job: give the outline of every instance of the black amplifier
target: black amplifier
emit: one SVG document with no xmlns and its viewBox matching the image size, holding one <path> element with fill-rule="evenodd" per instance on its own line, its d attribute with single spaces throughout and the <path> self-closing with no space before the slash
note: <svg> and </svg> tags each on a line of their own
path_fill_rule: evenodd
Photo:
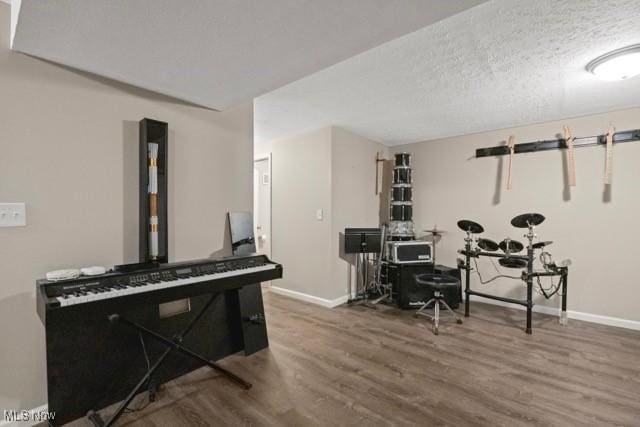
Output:
<svg viewBox="0 0 640 427">
<path fill-rule="evenodd" d="M 438 265 L 434 267 L 433 263 L 386 263 L 386 275 L 388 283 L 392 284 L 394 300 L 399 307 L 403 309 L 412 309 L 416 310 L 433 297 L 433 292 L 422 286 L 417 285 L 415 281 L 415 275 L 430 273 L 447 274 L 460 280 L 460 273 L 458 269 Z M 452 289 L 444 292 L 445 301 L 450 307 L 454 309 L 458 307 L 461 300 L 461 294 L 459 289 Z"/>
</svg>

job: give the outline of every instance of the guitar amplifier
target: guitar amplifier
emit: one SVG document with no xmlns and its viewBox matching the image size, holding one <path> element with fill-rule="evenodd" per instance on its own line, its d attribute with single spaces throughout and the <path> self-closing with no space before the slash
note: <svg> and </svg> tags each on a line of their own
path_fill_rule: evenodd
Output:
<svg viewBox="0 0 640 427">
<path fill-rule="evenodd" d="M 390 241 L 387 250 L 389 260 L 394 263 L 400 264 L 407 263 L 420 263 L 431 262 L 433 249 L 431 242 L 421 241 Z"/>
</svg>

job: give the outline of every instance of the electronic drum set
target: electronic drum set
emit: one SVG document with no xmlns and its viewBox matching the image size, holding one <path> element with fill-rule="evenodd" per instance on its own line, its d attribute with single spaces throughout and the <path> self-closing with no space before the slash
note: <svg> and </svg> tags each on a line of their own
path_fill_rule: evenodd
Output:
<svg viewBox="0 0 640 427">
<path fill-rule="evenodd" d="M 473 221 L 467 220 L 458 221 L 457 226 L 466 233 L 465 246 L 459 253 L 465 256 L 465 260 L 460 260 L 460 267 L 466 271 L 466 286 L 465 317 L 469 317 L 469 303 L 471 295 L 522 305 L 527 308 L 527 320 L 526 333 L 531 334 L 532 292 L 535 278 L 540 288 L 541 292 L 547 299 L 561 291 L 562 301 L 562 310 L 560 316 L 560 323 L 565 325 L 567 321 L 566 310 L 568 271 L 570 260 L 563 261 L 557 265 L 545 248 L 552 244 L 552 241 L 533 241 L 537 236 L 534 231 L 535 227 L 545 222 L 545 217 L 538 213 L 527 213 L 514 217 L 511 221 L 511 225 L 517 228 L 529 230 L 524 236 L 527 240 L 526 254 L 521 254 L 525 247 L 521 242 L 507 237 L 499 243 L 487 238 L 477 237 L 485 231 L 483 226 Z M 519 278 L 526 283 L 527 289 L 527 298 L 522 300 L 492 295 L 472 290 L 470 286 L 471 259 L 475 258 L 486 257 L 498 258 L 498 262 L 503 268 L 524 270 Z M 551 277 L 559 275 L 560 279 L 557 284 L 545 290 L 540 281 L 540 277 Z M 540 258 L 544 271 L 533 271 L 535 251 L 541 250 Z M 501 275 L 495 277 L 508 277 L 515 278 L 513 276 Z M 480 275 L 476 262 L 476 273 Z"/>
<path fill-rule="evenodd" d="M 478 249 L 487 252 L 496 252 L 500 250 L 505 255 L 499 258 L 498 263 L 505 268 L 521 269 L 527 268 L 527 257 L 513 256 L 522 252 L 525 247 L 520 241 L 509 238 L 506 238 L 499 243 L 487 238 L 477 238 L 475 242 Z M 517 228 L 526 228 L 530 231 L 523 236 L 528 239 L 530 247 L 535 250 L 544 248 L 552 244 L 554 241 L 541 241 L 533 243 L 534 238 L 537 237 L 534 232 L 534 227 L 541 224 L 545 219 L 543 215 L 535 213 L 518 215 L 511 220 L 511 224 Z M 458 221 L 458 227 L 467 233 L 467 238 L 470 242 L 474 241 L 473 236 L 484 232 L 484 228 L 479 224 L 475 222 L 467 220 Z"/>
</svg>

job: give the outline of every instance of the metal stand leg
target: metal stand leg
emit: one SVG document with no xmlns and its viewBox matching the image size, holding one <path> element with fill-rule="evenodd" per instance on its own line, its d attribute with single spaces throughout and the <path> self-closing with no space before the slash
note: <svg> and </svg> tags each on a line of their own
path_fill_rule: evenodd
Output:
<svg viewBox="0 0 640 427">
<path fill-rule="evenodd" d="M 443 304 L 444 308 L 455 318 L 458 324 L 462 324 L 462 320 L 451 308 L 444 299 L 441 294 L 436 293 L 435 297 L 431 299 L 414 313 L 415 317 L 422 315 L 428 317 L 432 320 L 433 326 L 433 333 L 436 335 L 440 334 L 438 329 L 440 317 L 440 304 Z M 433 315 L 425 311 L 432 303 L 434 303 L 434 310 Z"/>
<path fill-rule="evenodd" d="M 376 300 L 372 301 L 368 299 L 370 290 L 368 279 L 368 269 L 369 259 L 366 253 L 362 252 L 357 254 L 356 269 L 356 276 L 362 280 L 362 286 L 358 288 L 358 279 L 356 279 L 356 295 L 350 298 L 346 304 L 353 305 L 357 304 L 369 308 L 377 310 L 376 304 Z"/>
<path fill-rule="evenodd" d="M 467 243 L 466 248 L 467 251 L 465 268 L 466 272 L 465 275 L 465 312 L 464 316 L 469 318 L 470 290 L 470 257 L 469 252 L 471 247 L 469 243 Z"/>
<path fill-rule="evenodd" d="M 124 318 L 120 317 L 115 321 L 126 324 L 166 345 L 169 349 L 176 350 L 205 364 L 223 375 L 243 388 L 249 390 L 252 386 L 252 384 L 244 380 L 235 374 L 217 364 L 194 352 L 186 348 L 181 345 L 183 338 L 182 336 L 176 336 L 172 341 L 136 323 Z"/>
<path fill-rule="evenodd" d="M 450 307 L 443 298 L 440 302 L 442 303 L 447 311 L 451 313 L 451 314 L 456 320 L 458 324 L 462 324 L 462 320 Z"/>
<path fill-rule="evenodd" d="M 388 286 L 388 292 L 375 299 L 370 301 L 371 304 L 376 305 L 384 301 L 391 301 L 392 299 L 392 291 L 391 286 Z"/>
<path fill-rule="evenodd" d="M 363 271 L 363 295 L 365 302 L 368 298 L 369 289 L 368 270 L 369 260 L 368 255 L 367 253 L 363 253 L 364 268 Z"/>
<path fill-rule="evenodd" d="M 559 321 L 560 325 L 566 326 L 568 322 L 567 311 L 567 297 L 568 273 L 565 269 L 562 276 L 562 293 L 563 291 L 562 300 L 562 309 Z"/>
<path fill-rule="evenodd" d="M 527 253 L 528 257 L 527 268 L 527 278 L 526 282 L 527 288 L 527 306 L 526 333 L 528 334 L 532 334 L 532 319 L 533 297 L 532 293 L 533 287 L 533 279 L 532 275 L 533 271 L 533 250 L 531 242 L 528 247 Z"/>
<path fill-rule="evenodd" d="M 362 298 L 360 290 L 360 282 L 362 278 L 362 253 L 356 253 L 355 280 L 355 295 L 350 287 L 350 292 L 349 299 L 347 302 L 348 304 L 352 304 L 360 301 Z"/>
<path fill-rule="evenodd" d="M 376 269 L 376 276 L 373 283 L 376 292 L 380 294 L 380 296 L 370 301 L 371 305 L 376 305 L 381 303 L 385 301 L 391 302 L 393 297 L 392 292 L 392 285 L 388 283 L 386 284 L 382 284 L 380 279 L 381 275 L 380 271 L 382 260 L 380 254 L 376 261 L 377 266 Z"/>
<path fill-rule="evenodd" d="M 118 314 L 113 314 L 108 317 L 110 322 L 114 323 L 118 322 L 126 325 L 159 341 L 167 346 L 166 350 L 162 354 L 150 368 L 112 415 L 104 422 L 99 414 L 91 409 L 87 414 L 87 418 L 97 427 L 107 427 L 113 425 L 157 369 L 159 368 L 166 358 L 172 351 L 176 350 L 197 360 L 211 367 L 245 389 L 250 389 L 252 385 L 238 376 L 200 355 L 182 346 L 182 342 L 184 338 L 192 329 L 218 297 L 221 294 L 216 294 L 211 297 L 205 305 L 191 321 L 183 331 L 170 340 L 134 322 L 122 317 Z"/>
<path fill-rule="evenodd" d="M 431 299 L 417 310 L 414 314 L 414 316 L 419 316 L 417 315 L 424 314 L 422 312 L 427 309 L 430 304 L 435 301 L 436 301 L 435 298 L 433 298 Z M 429 315 L 428 315 L 429 317 L 431 316 Z"/>
<path fill-rule="evenodd" d="M 434 306 L 434 312 L 435 312 L 433 320 L 433 331 L 435 335 L 439 334 L 438 330 L 439 318 L 439 314 L 440 300 L 436 300 L 436 302 Z"/>
<path fill-rule="evenodd" d="M 533 305 L 532 298 L 532 285 L 531 283 L 527 283 L 527 304 L 526 308 L 527 312 L 526 317 L 526 331 L 524 331 L 528 334 L 532 334 L 532 309 Z"/>
</svg>

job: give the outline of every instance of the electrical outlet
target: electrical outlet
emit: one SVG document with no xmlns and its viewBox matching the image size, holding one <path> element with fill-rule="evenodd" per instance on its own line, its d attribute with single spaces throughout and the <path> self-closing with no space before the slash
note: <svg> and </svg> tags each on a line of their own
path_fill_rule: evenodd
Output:
<svg viewBox="0 0 640 427">
<path fill-rule="evenodd" d="M 0 203 L 0 227 L 15 227 L 26 226 L 26 208 L 25 203 Z"/>
</svg>

